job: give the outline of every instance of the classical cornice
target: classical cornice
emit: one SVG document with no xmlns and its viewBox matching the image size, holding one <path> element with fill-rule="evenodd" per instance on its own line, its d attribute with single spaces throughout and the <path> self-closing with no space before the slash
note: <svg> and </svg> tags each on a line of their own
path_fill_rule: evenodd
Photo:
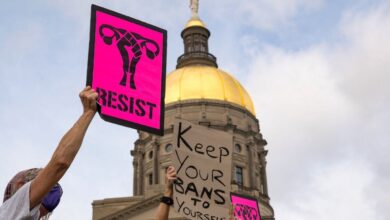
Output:
<svg viewBox="0 0 390 220">
<path fill-rule="evenodd" d="M 258 120 L 251 112 L 244 108 L 239 105 L 232 103 L 224 101 L 218 100 L 211 100 L 199 99 L 195 99 L 193 100 L 187 100 L 175 102 L 166 105 L 165 108 L 166 111 L 180 107 L 187 107 L 203 105 L 210 106 L 223 107 L 235 110 L 245 114 L 246 115 L 257 122 L 258 124 Z"/>
<path fill-rule="evenodd" d="M 138 203 L 125 208 L 117 212 L 104 217 L 99 220 L 126 220 L 131 217 L 136 213 L 138 213 L 138 214 L 142 211 L 147 210 L 156 205 L 159 204 L 162 194 L 158 194 L 154 196 L 146 199 L 141 202 Z"/>
</svg>

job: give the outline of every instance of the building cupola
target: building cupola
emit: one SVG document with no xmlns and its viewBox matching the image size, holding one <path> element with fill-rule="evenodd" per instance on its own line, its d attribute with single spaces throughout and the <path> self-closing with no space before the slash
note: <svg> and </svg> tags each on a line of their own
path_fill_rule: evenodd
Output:
<svg viewBox="0 0 390 220">
<path fill-rule="evenodd" d="M 210 36 L 210 31 L 206 27 L 199 17 L 198 12 L 199 4 L 199 0 L 191 0 L 190 6 L 192 13 L 192 15 L 190 19 L 187 23 L 184 29 L 181 33 L 184 45 L 184 53 L 178 58 L 176 67 L 177 69 L 182 67 L 196 65 L 210 66 L 214 67 L 218 67 L 215 56 L 209 53 L 208 43 L 208 39 Z"/>
</svg>

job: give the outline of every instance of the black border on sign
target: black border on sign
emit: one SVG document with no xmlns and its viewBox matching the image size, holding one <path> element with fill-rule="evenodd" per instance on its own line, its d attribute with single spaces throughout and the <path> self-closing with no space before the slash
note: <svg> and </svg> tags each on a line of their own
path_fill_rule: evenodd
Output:
<svg viewBox="0 0 390 220">
<path fill-rule="evenodd" d="M 251 200 L 256 202 L 258 210 L 258 214 L 260 218 L 260 220 L 262 219 L 261 217 L 259 204 L 257 199 L 253 198 L 255 197 L 246 196 L 248 195 L 243 195 L 231 192 L 230 195 L 231 203 L 232 201 L 232 196 L 240 197 L 246 199 Z M 234 211 L 233 209 L 233 215 L 234 213 L 235 209 Z"/>
<path fill-rule="evenodd" d="M 87 74 L 86 85 L 92 87 L 93 78 L 94 54 L 96 17 L 96 12 L 99 11 L 137 24 L 148 28 L 154 30 L 163 34 L 163 39 L 162 64 L 163 62 L 162 71 L 161 92 L 160 121 L 160 125 L 159 129 L 154 128 L 143 125 L 136 123 L 127 121 L 103 114 L 100 111 L 99 114 L 103 120 L 117 124 L 136 129 L 141 130 L 158 135 L 162 136 L 164 133 L 165 93 L 166 69 L 167 45 L 167 31 L 158 27 L 130 17 L 110 10 L 93 4 L 91 6 L 90 38 L 89 43 L 88 59 Z"/>
</svg>

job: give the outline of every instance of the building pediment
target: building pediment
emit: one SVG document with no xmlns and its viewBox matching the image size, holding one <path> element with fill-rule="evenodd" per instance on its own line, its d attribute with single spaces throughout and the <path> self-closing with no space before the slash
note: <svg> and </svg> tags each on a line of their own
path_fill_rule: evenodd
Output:
<svg viewBox="0 0 390 220">
<path fill-rule="evenodd" d="M 139 219 L 146 220 L 154 220 L 160 200 L 163 194 L 159 194 L 152 197 L 143 200 L 135 204 L 129 206 L 103 217 L 99 218 L 95 218 L 93 219 L 100 220 L 141 220 Z M 181 217 L 172 207 L 169 215 L 169 219 L 174 220 L 185 220 L 186 218 Z"/>
</svg>

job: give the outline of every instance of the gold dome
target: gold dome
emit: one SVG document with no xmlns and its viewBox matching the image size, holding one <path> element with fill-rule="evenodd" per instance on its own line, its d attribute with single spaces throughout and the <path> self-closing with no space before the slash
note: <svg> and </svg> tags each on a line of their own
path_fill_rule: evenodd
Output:
<svg viewBox="0 0 390 220">
<path fill-rule="evenodd" d="M 250 96 L 239 82 L 229 74 L 215 67 L 205 66 L 197 65 L 199 66 L 188 66 L 177 69 L 168 75 L 166 81 L 166 90 L 165 103 L 168 104 L 179 101 L 197 99 L 205 99 L 225 101 L 236 104 L 246 109 L 254 115 L 255 115 L 254 105 Z"/>
<path fill-rule="evenodd" d="M 201 27 L 206 28 L 206 25 L 198 18 L 200 17 L 191 17 L 191 19 L 186 23 L 185 28 L 185 29 L 190 27 L 197 26 Z"/>
</svg>

